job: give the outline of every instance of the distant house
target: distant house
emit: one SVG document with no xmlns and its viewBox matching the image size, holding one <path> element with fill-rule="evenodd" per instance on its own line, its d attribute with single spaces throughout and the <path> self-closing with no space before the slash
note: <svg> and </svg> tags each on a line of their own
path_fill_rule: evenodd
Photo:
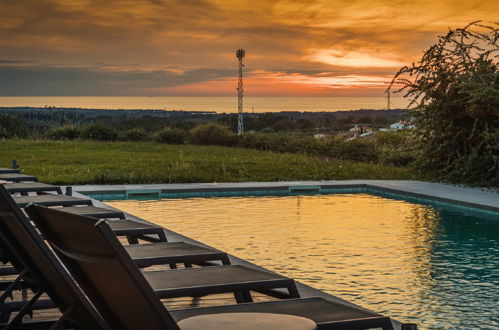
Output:
<svg viewBox="0 0 499 330">
<path fill-rule="evenodd" d="M 318 134 L 314 134 L 314 138 L 319 139 L 323 139 L 327 137 L 327 135 L 325 134 L 320 133 Z"/>
<path fill-rule="evenodd" d="M 394 131 L 401 130 L 409 129 L 413 129 L 416 127 L 410 122 L 406 120 L 402 120 L 400 121 L 399 121 L 390 125 L 390 129 Z"/>
<path fill-rule="evenodd" d="M 349 130 L 349 131 L 356 134 L 357 135 L 361 135 L 367 133 L 372 133 L 373 131 L 374 130 L 370 127 L 365 125 L 356 125 Z"/>
</svg>

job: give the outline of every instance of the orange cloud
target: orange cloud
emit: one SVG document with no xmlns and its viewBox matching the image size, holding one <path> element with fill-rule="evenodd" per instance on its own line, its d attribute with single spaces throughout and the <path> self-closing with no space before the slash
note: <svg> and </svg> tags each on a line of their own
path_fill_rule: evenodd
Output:
<svg viewBox="0 0 499 330">
<path fill-rule="evenodd" d="M 175 93 L 226 94 L 233 91 L 234 86 L 230 86 L 236 73 L 235 48 L 246 48 L 247 92 L 257 94 L 328 94 L 350 89 L 352 93 L 361 93 L 358 89 L 363 89 L 366 95 L 381 91 L 383 83 L 401 66 L 417 59 L 423 50 L 434 42 L 437 35 L 445 33 L 448 27 L 460 27 L 473 20 L 496 21 L 499 8 L 499 2 L 476 0 L 409 1 L 373 0 L 366 1 L 338 0 L 188 0 L 71 0 L 17 0 L 0 2 L 0 60 L 31 61 L 50 67 L 78 68 L 86 67 L 104 74 L 91 77 L 108 76 L 109 71 L 124 73 L 120 77 L 129 83 L 107 85 L 106 93 L 123 94 L 133 90 L 144 95 L 159 93 Z M 136 71 L 150 72 L 163 71 L 173 72 L 164 83 L 161 76 L 152 74 L 153 83 L 135 79 Z M 11 73 L 11 77 L 22 87 L 22 76 Z M 77 85 L 74 78 L 74 93 L 87 88 Z M 98 84 L 89 77 L 80 84 Z M 214 71 L 227 71 L 227 74 L 213 74 Z M 9 89 L 0 84 L 0 93 Z M 128 86 L 126 90 L 118 89 L 124 85 Z M 53 95 L 60 91 L 54 87 Z M 197 75 L 188 75 L 195 70 Z"/>
</svg>

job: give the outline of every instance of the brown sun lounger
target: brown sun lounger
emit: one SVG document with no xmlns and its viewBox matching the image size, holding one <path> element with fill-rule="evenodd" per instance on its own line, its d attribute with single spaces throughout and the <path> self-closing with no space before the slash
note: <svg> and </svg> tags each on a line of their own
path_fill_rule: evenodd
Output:
<svg viewBox="0 0 499 330">
<path fill-rule="evenodd" d="M 234 293 L 237 301 L 242 302 L 252 301 L 249 290 L 265 290 L 281 288 L 287 289 L 291 298 L 300 296 L 292 279 L 269 272 L 238 265 L 228 265 L 220 266 L 154 271 L 146 271 L 142 273 L 154 290 L 157 296 L 161 298 L 204 296 L 208 294 L 229 293 Z M 27 211 L 45 238 L 52 246 L 61 259 L 66 260 L 68 251 L 76 251 L 89 248 L 88 253 L 92 250 L 96 257 L 106 253 L 107 244 L 96 233 L 94 228 L 95 224 L 92 218 L 65 213 L 62 209 L 52 209 L 37 205 L 28 206 Z M 108 281 L 112 279 L 103 274 L 102 281 Z M 113 234 L 113 242 L 120 243 Z M 110 227 L 106 223 L 106 228 Z M 86 246 L 91 242 L 91 246 Z"/>
<path fill-rule="evenodd" d="M 3 184 L 3 185 L 9 193 L 14 194 L 16 193 L 25 194 L 32 192 L 37 194 L 49 192 L 54 192 L 62 195 L 62 191 L 61 187 L 47 184 L 38 182 L 24 182 L 22 183 L 7 183 Z"/>
<path fill-rule="evenodd" d="M 0 180 L 8 181 L 13 182 L 32 181 L 36 181 L 38 180 L 37 177 L 33 176 L 26 175 L 22 174 L 14 173 L 0 173 Z"/>
<path fill-rule="evenodd" d="M 21 172 L 17 169 L 9 168 L 4 168 L 0 167 L 0 174 L 11 173 L 19 173 Z"/>
<path fill-rule="evenodd" d="M 44 195 L 26 196 L 13 196 L 14 201 L 16 202 L 18 206 L 22 208 L 26 207 L 29 203 L 35 203 L 39 205 L 48 206 L 63 206 L 88 205 L 92 205 L 92 201 L 88 199 L 84 199 L 70 196 L 55 194 L 42 194 Z"/>
<path fill-rule="evenodd" d="M 171 275 L 162 275 L 158 272 L 148 274 L 139 271 L 122 246 L 116 239 L 105 221 L 100 221 L 93 227 L 83 219 L 73 216 L 69 221 L 82 234 L 76 239 L 71 230 L 60 226 L 63 216 L 60 211 L 34 205 L 28 207 L 28 211 L 63 262 L 110 327 L 124 329 L 179 329 L 178 321 L 194 316 L 223 313 L 270 313 L 287 314 L 311 319 L 317 324 L 319 329 L 357 329 L 380 328 L 387 330 L 393 329 L 390 319 L 381 315 L 318 298 L 294 299 L 261 303 L 246 303 L 235 305 L 172 311 L 168 311 L 158 298 L 163 296 L 157 290 L 159 285 L 170 288 L 182 287 L 198 281 L 197 289 L 192 288 L 192 293 L 204 294 L 218 287 L 223 282 L 232 282 L 232 289 L 240 289 L 236 282 L 253 281 L 255 286 L 264 285 L 271 276 L 267 277 L 265 272 L 253 273 L 234 266 L 211 267 L 168 271 Z M 199 276 L 203 270 L 211 271 L 205 277 Z M 229 277 L 233 269 L 237 269 L 233 274 L 234 278 Z M 276 280 L 284 279 L 274 274 Z M 212 287 L 202 287 L 203 283 Z M 191 276 L 197 280 L 187 279 Z M 212 277 L 215 273 L 218 278 Z M 250 323 L 247 328 L 252 328 Z"/>
<path fill-rule="evenodd" d="M 23 208 L 31 203 L 35 203 L 39 205 L 55 207 L 64 207 L 64 211 L 70 213 L 103 219 L 124 219 L 119 221 L 112 221 L 111 226 L 115 231 L 116 235 L 121 236 L 126 236 L 131 244 L 137 244 L 139 238 L 153 242 L 159 242 L 166 241 L 166 237 L 162 228 L 158 226 L 146 224 L 130 220 L 126 220 L 123 212 L 93 206 L 91 199 L 85 199 L 59 194 L 42 194 L 44 195 L 21 196 L 12 196 L 19 207 Z"/>
<path fill-rule="evenodd" d="M 132 244 L 124 247 L 139 267 L 146 267 L 154 265 L 168 264 L 172 268 L 176 268 L 176 263 L 182 263 L 189 267 L 193 263 L 203 263 L 209 261 L 219 261 L 225 265 L 230 263 L 227 254 L 218 250 L 181 242 L 166 242 L 166 237 L 161 227 L 130 220 L 118 220 L 109 222 L 115 236 L 128 236 L 137 237 L 148 234 L 157 234 L 162 241 L 154 244 Z M 63 199 L 71 201 L 77 198 L 63 195 L 40 195 L 34 196 L 9 197 L 19 204 L 18 199 L 26 200 L 28 198 L 32 201 L 41 201 L 43 202 L 50 201 L 46 204 L 52 205 L 52 199 L 47 199 L 44 197 L 63 197 Z M 64 207 L 60 209 L 65 211 L 70 209 L 70 213 L 74 214 L 85 215 L 90 210 L 94 216 L 96 211 L 109 212 L 109 210 L 104 209 L 91 206 L 83 206 L 81 207 Z M 9 196 L 1 186 L 0 189 L 0 199 L 8 200 Z M 99 220 L 96 216 L 95 218 L 88 217 L 87 220 L 94 224 Z M 91 201 L 82 199 L 81 201 Z M 109 213 L 108 216 L 113 215 Z"/>
<path fill-rule="evenodd" d="M 0 243 L 3 254 L 7 255 L 9 260 L 19 272 L 18 278 L 12 282 L 12 288 L 16 288 L 17 283 L 22 281 L 27 282 L 27 286 L 33 291 L 33 295 L 28 301 L 20 302 L 3 302 L 2 311 L 11 307 L 17 309 L 17 315 L 3 328 L 8 329 L 23 329 L 23 320 L 33 309 L 45 303 L 52 307 L 56 305 L 64 316 L 62 320 L 67 320 L 77 328 L 90 329 L 109 329 L 92 305 L 78 287 L 71 276 L 61 265 L 53 253 L 46 245 L 33 226 L 27 219 L 10 197 L 4 188 L 0 186 L 0 194 L 4 196 L 0 200 Z M 40 301 L 40 296 L 45 293 L 50 297 L 50 301 Z"/>
<path fill-rule="evenodd" d="M 137 245 L 131 245 L 125 247 L 130 256 L 139 267 L 145 267 L 157 264 L 169 264 L 177 262 L 183 263 L 192 262 L 213 261 L 218 260 L 227 263 L 229 262 L 227 254 L 217 250 L 209 248 L 200 247 L 180 242 L 176 243 L 164 243 Z M 31 287 L 33 285 L 18 285 L 25 276 L 25 266 L 21 265 L 16 254 L 11 251 L 11 246 L 16 246 L 17 250 L 22 251 L 23 247 L 22 236 L 16 236 L 8 228 L 2 227 L 2 223 L 9 224 L 17 229 L 20 225 L 32 228 L 36 231 L 29 221 L 15 204 L 3 187 L 0 187 L 0 245 L 2 248 L 2 255 L 12 263 L 21 275 L 10 285 L 4 287 L 5 291 L 22 288 Z M 0 321 L 5 321 L 5 319 L 10 313 L 18 310 L 23 307 L 23 302 L 9 302 L 6 306 L 2 306 L 4 299 L 10 295 L 7 291 L 0 300 L 1 311 L 0 316 Z M 53 308 L 54 304 L 44 301 L 42 302 L 37 302 L 32 308 L 38 309 L 43 308 Z M 21 225 L 13 223 L 15 218 Z M 91 218 L 91 223 L 95 223 L 97 220 Z M 29 312 L 28 308 L 25 312 Z"/>
</svg>

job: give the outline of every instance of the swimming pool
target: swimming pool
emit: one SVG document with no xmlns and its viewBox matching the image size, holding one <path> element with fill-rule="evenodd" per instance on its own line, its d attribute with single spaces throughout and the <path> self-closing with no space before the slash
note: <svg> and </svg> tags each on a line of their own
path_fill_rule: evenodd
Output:
<svg viewBox="0 0 499 330">
<path fill-rule="evenodd" d="M 499 225 L 498 215 L 491 212 L 476 212 L 467 208 L 409 200 L 393 199 L 386 196 L 363 193 L 322 194 L 321 195 L 193 198 L 184 198 L 149 200 L 115 200 L 106 203 L 267 268 L 281 273 L 372 310 L 388 315 L 402 321 L 418 323 L 422 329 L 445 328 L 490 329 L 499 327 Z"/>
</svg>

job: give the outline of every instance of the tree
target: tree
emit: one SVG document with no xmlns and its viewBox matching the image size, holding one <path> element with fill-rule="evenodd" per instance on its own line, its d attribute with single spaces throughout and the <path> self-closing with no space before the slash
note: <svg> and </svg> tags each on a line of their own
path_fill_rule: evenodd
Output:
<svg viewBox="0 0 499 330">
<path fill-rule="evenodd" d="M 410 103 L 411 112 L 415 119 L 416 130 L 417 164 L 420 170 L 434 175 L 440 179 L 449 181 L 494 186 L 499 186 L 499 68 L 498 64 L 499 52 L 498 41 L 499 37 L 498 24 L 484 25 L 479 22 L 473 22 L 462 28 L 451 30 L 444 36 L 440 36 L 437 43 L 425 51 L 420 61 L 404 67 L 395 75 L 389 88 L 397 88 L 397 92 L 404 92 Z"/>
<path fill-rule="evenodd" d="M 0 138 L 22 138 L 28 136 L 28 130 L 21 119 L 17 116 L 9 114 L 0 114 Z"/>
</svg>

